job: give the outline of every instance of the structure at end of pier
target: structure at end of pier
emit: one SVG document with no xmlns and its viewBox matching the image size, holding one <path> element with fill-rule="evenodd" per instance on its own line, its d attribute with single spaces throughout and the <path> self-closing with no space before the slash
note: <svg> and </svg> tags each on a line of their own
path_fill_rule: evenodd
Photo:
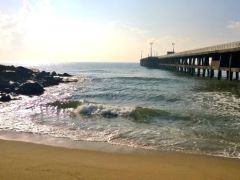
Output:
<svg viewBox="0 0 240 180">
<path fill-rule="evenodd" d="M 220 80 L 223 76 L 230 80 L 234 79 L 239 80 L 240 64 L 240 41 L 237 42 L 229 43 L 198 49 L 186 51 L 183 52 L 154 57 L 149 57 L 141 59 L 140 62 L 141 66 L 152 68 L 156 68 L 170 70 L 187 73 L 194 75 L 205 77 L 209 77 L 211 78 L 216 77 Z"/>
</svg>

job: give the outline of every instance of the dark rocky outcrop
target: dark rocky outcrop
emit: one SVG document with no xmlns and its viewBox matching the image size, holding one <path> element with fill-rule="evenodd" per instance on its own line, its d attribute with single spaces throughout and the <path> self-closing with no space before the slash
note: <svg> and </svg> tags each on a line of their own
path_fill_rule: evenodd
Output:
<svg viewBox="0 0 240 180">
<path fill-rule="evenodd" d="M 71 77 L 73 76 L 67 73 L 62 73 L 64 74 L 58 74 L 58 76 L 63 77 Z"/>
<path fill-rule="evenodd" d="M 53 76 L 57 76 L 57 74 L 54 70 L 51 75 Z"/>
<path fill-rule="evenodd" d="M 59 78 L 52 76 L 48 75 L 50 76 L 40 76 L 36 77 L 36 79 L 43 87 L 54 86 L 52 85 L 57 85 L 61 82 Z"/>
<path fill-rule="evenodd" d="M 28 81 L 28 82 L 21 84 L 17 90 L 17 93 L 27 95 L 39 95 L 43 93 L 44 91 L 44 89 L 42 85 L 41 85 L 37 82 L 32 81 Z"/>
<path fill-rule="evenodd" d="M 10 94 L 14 94 L 15 95 L 19 94 L 28 95 L 38 95 L 43 93 L 44 91 L 44 87 L 52 86 L 57 85 L 60 83 L 72 82 L 76 82 L 77 80 L 78 79 L 73 79 L 71 80 L 72 75 L 65 73 L 61 74 L 57 74 L 54 70 L 52 73 L 44 71 L 40 71 L 37 69 L 29 69 L 21 66 L 17 67 L 13 66 L 8 66 L 0 65 L 0 101 L 7 101 L 11 100 L 11 98 Z"/>
<path fill-rule="evenodd" d="M 8 94 L 4 93 L 0 93 L 0 101 L 4 102 L 8 102 L 12 100 L 11 96 Z"/>
<path fill-rule="evenodd" d="M 10 89 L 11 88 L 10 81 L 6 80 L 0 80 L 0 90 Z"/>
</svg>

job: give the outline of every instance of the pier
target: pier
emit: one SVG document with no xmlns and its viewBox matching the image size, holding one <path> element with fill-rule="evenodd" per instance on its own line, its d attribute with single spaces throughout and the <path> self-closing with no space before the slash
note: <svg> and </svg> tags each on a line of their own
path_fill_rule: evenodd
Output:
<svg viewBox="0 0 240 180">
<path fill-rule="evenodd" d="M 170 70 L 185 73 L 187 73 L 191 75 L 195 75 L 201 77 L 207 77 L 212 78 L 217 77 L 219 80 L 225 78 L 229 80 L 239 80 L 240 64 L 240 41 L 236 42 L 207 47 L 198 49 L 192 50 L 176 53 L 160 56 L 153 56 L 141 59 L 140 62 L 141 66 L 150 68 L 154 68 Z"/>
</svg>

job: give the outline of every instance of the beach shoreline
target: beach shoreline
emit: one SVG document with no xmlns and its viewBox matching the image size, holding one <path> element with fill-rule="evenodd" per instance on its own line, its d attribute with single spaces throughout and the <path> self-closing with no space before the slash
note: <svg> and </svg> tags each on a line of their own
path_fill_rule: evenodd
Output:
<svg viewBox="0 0 240 180">
<path fill-rule="evenodd" d="M 227 158 L 188 154 L 175 152 L 152 152 L 152 151 L 141 153 L 132 152 L 130 153 L 108 152 L 60 147 L 16 141 L 0 140 L 0 179 L 73 179 L 240 179 L 240 174 L 239 170 L 240 164 L 240 160 Z"/>
<path fill-rule="evenodd" d="M 49 146 L 60 148 L 75 149 L 91 151 L 96 151 L 108 153 L 134 153 L 157 152 L 157 150 L 153 150 L 134 147 L 129 146 L 120 144 L 111 144 L 107 142 L 97 141 L 72 140 L 72 139 L 61 137 L 55 137 L 48 135 L 37 134 L 21 132 L 5 131 L 0 131 L 0 140 L 2 140 L 14 142 L 20 142 L 34 144 Z"/>
<path fill-rule="evenodd" d="M 146 148 L 135 146 L 128 145 L 124 144 L 113 144 L 108 142 L 100 141 L 95 141 L 75 140 L 71 139 L 62 137 L 56 137 L 48 135 L 29 133 L 24 132 L 4 131 L 0 131 L 0 140 L 26 143 L 42 145 L 55 147 L 58 148 L 63 148 L 79 150 L 94 151 L 106 153 L 110 153 L 131 154 L 147 154 L 170 153 L 177 153 L 189 155 L 205 156 L 210 157 L 222 158 L 231 159 L 235 159 L 240 161 L 240 157 L 233 157 L 225 156 L 222 154 L 217 154 L 219 155 L 208 153 L 204 153 L 199 151 L 181 150 L 166 150 L 154 149 L 146 147 Z"/>
</svg>

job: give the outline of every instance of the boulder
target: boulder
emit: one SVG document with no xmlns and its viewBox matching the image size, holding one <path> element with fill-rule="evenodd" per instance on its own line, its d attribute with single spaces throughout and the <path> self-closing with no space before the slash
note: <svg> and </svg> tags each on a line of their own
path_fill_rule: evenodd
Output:
<svg viewBox="0 0 240 180">
<path fill-rule="evenodd" d="M 73 76 L 67 73 L 62 73 L 64 74 L 58 74 L 58 76 L 63 77 L 71 77 Z"/>
<path fill-rule="evenodd" d="M 51 74 L 53 76 L 57 76 L 57 74 L 54 70 Z"/>
<path fill-rule="evenodd" d="M 11 71 L 15 71 L 17 69 L 13 66 L 10 66 L 0 65 L 0 72 L 3 71 L 7 71 L 7 70 Z"/>
<path fill-rule="evenodd" d="M 13 81 L 19 80 L 20 76 L 17 75 L 16 71 L 4 70 L 0 72 L 0 76 L 2 80 L 15 80 Z"/>
<path fill-rule="evenodd" d="M 14 92 L 15 92 L 15 91 L 20 85 L 20 83 L 12 81 L 4 80 L 0 80 L 0 91 L 7 93 Z"/>
<path fill-rule="evenodd" d="M 31 79 L 35 78 L 34 77 L 34 73 L 31 69 L 25 68 L 21 66 L 19 67 L 17 67 L 16 70 L 17 75 L 19 78 L 19 80 L 24 81 Z"/>
<path fill-rule="evenodd" d="M 45 71 L 41 71 L 43 72 L 37 73 L 36 77 L 39 79 L 44 78 L 50 76 L 50 73 Z"/>
<path fill-rule="evenodd" d="M 14 81 L 19 82 L 23 82 L 27 80 L 32 79 L 34 78 L 33 73 L 32 75 L 31 71 L 21 71 L 21 69 L 17 70 L 19 71 L 15 70 L 17 71 L 9 70 L 5 70 L 0 72 L 1 79 Z"/>
<path fill-rule="evenodd" d="M 6 80 L 0 80 L 0 90 L 3 91 L 6 89 L 12 88 L 11 87 L 10 82 Z"/>
<path fill-rule="evenodd" d="M 17 91 L 19 94 L 28 95 L 39 95 L 43 93 L 44 91 L 44 89 L 42 85 L 41 85 L 37 82 L 31 81 L 27 81 L 27 82 L 20 85 Z"/>
<path fill-rule="evenodd" d="M 63 73 L 63 76 L 66 77 L 70 77 L 73 76 L 67 73 Z"/>
<path fill-rule="evenodd" d="M 38 82 L 44 87 L 52 86 L 57 85 L 61 82 L 60 78 L 59 77 L 47 76 L 46 77 L 39 79 Z"/>
<path fill-rule="evenodd" d="M 7 70 L 6 69 L 6 66 L 2 65 L 0 65 L 0 72 L 3 71 Z"/>
<path fill-rule="evenodd" d="M 27 75 L 28 74 L 33 74 L 34 73 L 33 70 L 20 66 L 16 68 L 16 72 Z"/>
<path fill-rule="evenodd" d="M 8 102 L 12 100 L 11 96 L 9 94 L 1 93 L 0 94 L 0 101 L 4 102 Z"/>
<path fill-rule="evenodd" d="M 18 88 L 19 88 L 20 84 L 19 82 L 10 81 L 9 84 L 10 84 L 10 88 L 13 92 L 14 91 Z"/>
</svg>

